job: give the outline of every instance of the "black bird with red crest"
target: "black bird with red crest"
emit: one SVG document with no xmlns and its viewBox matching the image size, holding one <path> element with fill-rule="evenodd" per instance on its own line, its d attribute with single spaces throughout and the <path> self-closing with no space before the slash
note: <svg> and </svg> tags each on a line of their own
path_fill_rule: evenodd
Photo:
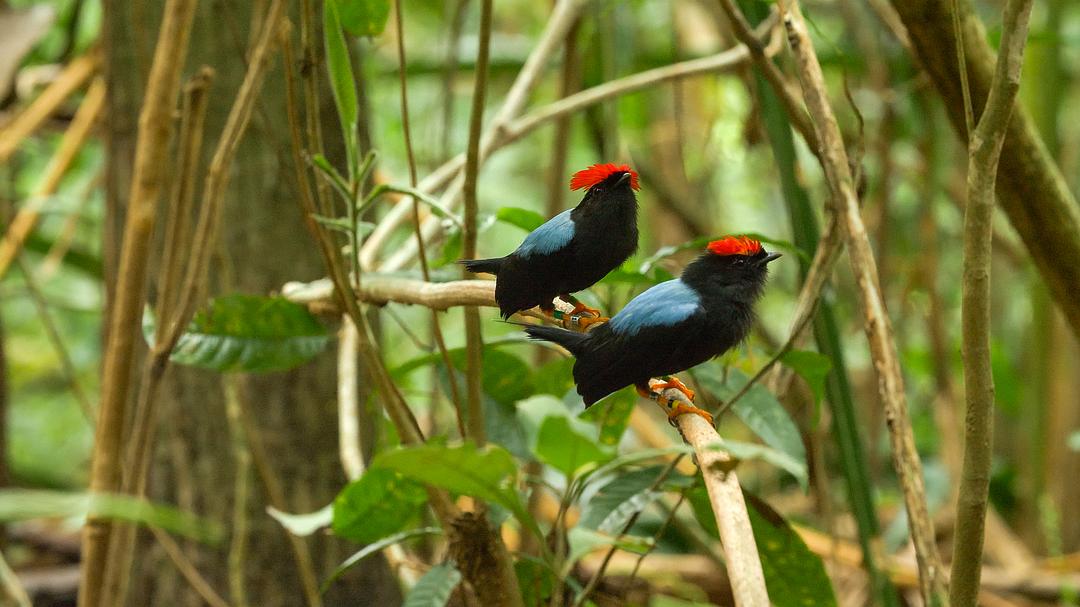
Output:
<svg viewBox="0 0 1080 607">
<path fill-rule="evenodd" d="M 514 252 L 504 257 L 461 261 L 470 272 L 495 274 L 497 278 L 495 296 L 503 319 L 517 312 L 537 306 L 549 313 L 554 313 L 553 300 L 558 297 L 575 306 L 572 315 L 585 311 L 594 317 L 582 319 L 581 326 L 601 321 L 599 311 L 581 304 L 572 294 L 592 286 L 633 254 L 638 241 L 636 192 L 639 188 L 638 175 L 628 165 L 595 164 L 574 174 L 570 183 L 571 190 L 586 189 L 585 195 L 577 206 L 554 217 L 530 233 Z"/>
<path fill-rule="evenodd" d="M 650 397 L 653 391 L 669 387 L 679 388 L 693 401 L 693 392 L 671 375 L 691 368 L 725 352 L 746 338 L 755 319 L 754 305 L 762 293 L 767 277 L 767 264 L 781 255 L 767 252 L 758 241 L 745 237 L 728 237 L 709 243 L 705 252 L 686 267 L 681 276 L 652 287 L 633 299 L 608 322 L 584 334 L 548 326 L 530 325 L 524 329 L 531 338 L 555 342 L 568 350 L 577 358 L 572 375 L 586 407 L 627 385 L 634 385 L 643 396 Z M 695 407 L 675 402 L 668 415 L 672 418 L 684 412 L 699 413 L 712 422 L 711 415 Z M 664 378 L 668 384 L 649 388 L 649 378 Z"/>
</svg>

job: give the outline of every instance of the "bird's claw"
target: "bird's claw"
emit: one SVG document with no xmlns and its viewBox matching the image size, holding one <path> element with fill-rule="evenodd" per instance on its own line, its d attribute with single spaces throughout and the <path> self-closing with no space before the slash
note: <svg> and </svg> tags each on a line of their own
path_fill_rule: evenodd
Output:
<svg viewBox="0 0 1080 607">
<path fill-rule="evenodd" d="M 667 403 L 668 411 L 667 415 L 669 423 L 673 426 L 677 426 L 676 421 L 677 417 L 684 414 L 695 414 L 700 416 L 708 422 L 710 426 L 714 426 L 714 418 L 710 413 L 702 409 L 692 405 L 688 405 L 680 400 L 671 400 Z"/>
<path fill-rule="evenodd" d="M 600 318 L 602 312 L 598 309 L 590 307 L 579 301 L 574 304 L 574 308 L 570 313 L 572 316 L 579 315 L 583 312 L 593 317 Z"/>
<path fill-rule="evenodd" d="M 659 393 L 666 389 L 671 388 L 677 389 L 685 395 L 692 403 L 695 399 L 695 391 L 686 386 L 681 380 L 674 376 L 669 376 L 664 378 L 664 382 L 651 386 L 652 389 Z"/>
</svg>

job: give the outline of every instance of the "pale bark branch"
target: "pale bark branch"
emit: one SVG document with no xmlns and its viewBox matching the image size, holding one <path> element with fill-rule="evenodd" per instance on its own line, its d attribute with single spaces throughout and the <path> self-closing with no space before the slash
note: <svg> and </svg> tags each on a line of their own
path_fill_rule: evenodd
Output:
<svg viewBox="0 0 1080 607">
<path fill-rule="evenodd" d="M 962 335 L 961 350 L 963 355 L 966 412 L 964 456 L 956 507 L 956 524 L 951 575 L 950 604 L 957 607 L 976 605 L 980 583 L 988 493 L 992 459 L 994 387 L 991 364 L 990 334 L 991 322 L 990 283 L 995 185 L 1001 151 L 1018 90 L 1032 0 L 1008 0 L 1003 12 L 1001 47 L 985 107 L 972 133 L 968 148 L 967 203 L 965 208 L 962 298 Z M 963 49 L 962 31 L 956 14 L 958 48 Z"/>
<path fill-rule="evenodd" d="M 770 605 L 761 563 L 743 494 L 735 471 L 733 458 L 721 447 L 721 438 L 715 428 L 699 415 L 692 413 L 684 413 L 675 418 L 676 425 L 684 439 L 694 450 L 697 463 L 701 471 L 718 528 L 733 596 L 736 607 L 757 607 Z M 667 400 L 678 400 L 690 406 L 694 405 L 681 390 L 667 387 L 659 396 Z M 652 379 L 649 385 L 661 384 L 662 380 Z M 661 404 L 665 412 L 669 409 Z"/>
<path fill-rule="evenodd" d="M 865 327 L 878 382 L 879 395 L 885 409 L 894 467 L 899 477 L 909 518 L 909 525 L 920 569 L 920 588 L 925 602 L 929 605 L 944 601 L 945 587 L 944 574 L 934 537 L 933 524 L 928 512 L 921 463 L 914 441 L 897 351 L 881 292 L 876 264 L 859 208 L 859 203 L 840 130 L 828 99 L 824 78 L 797 1 L 781 0 L 781 8 L 804 97 L 820 142 L 818 153 L 830 191 L 830 206 L 836 214 L 844 234 L 864 316 Z"/>
</svg>

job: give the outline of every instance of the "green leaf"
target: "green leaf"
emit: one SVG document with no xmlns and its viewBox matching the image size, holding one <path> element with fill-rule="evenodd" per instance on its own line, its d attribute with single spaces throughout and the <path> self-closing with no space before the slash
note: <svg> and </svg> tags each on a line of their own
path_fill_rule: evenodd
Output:
<svg viewBox="0 0 1080 607">
<path fill-rule="evenodd" d="M 197 313 L 185 333 L 179 339 L 170 358 L 175 363 L 220 371 L 261 372 L 286 370 L 309 360 L 321 352 L 329 341 L 326 329 L 305 307 L 282 298 L 234 294 L 214 299 L 207 309 Z"/>
<path fill-rule="evenodd" d="M 574 385 L 572 375 L 572 368 L 575 362 L 573 357 L 561 356 L 543 364 L 535 370 L 532 377 L 536 394 L 544 394 L 553 396 L 561 399 Z"/>
<path fill-rule="evenodd" d="M 317 175 L 325 180 L 330 186 L 334 188 L 346 203 L 350 203 L 352 198 L 347 181 L 328 160 L 321 154 L 316 154 L 310 157 L 310 161 L 312 165 L 317 171 Z"/>
<path fill-rule="evenodd" d="M 442 534 L 442 529 L 435 527 L 423 527 L 398 533 L 369 544 L 359 551 L 353 554 L 334 570 L 328 578 L 323 582 L 322 587 L 323 592 L 337 579 L 349 569 L 355 566 L 367 557 L 377 553 L 390 546 L 406 540 L 425 535 L 433 535 Z"/>
<path fill-rule="evenodd" d="M 429 207 L 434 215 L 451 221 L 459 229 L 464 227 L 462 219 L 456 215 L 436 198 L 415 188 L 408 186 L 388 184 L 380 184 L 370 194 L 364 204 L 359 210 L 361 213 L 366 210 L 369 205 L 383 193 L 390 192 L 411 196 L 421 203 Z"/>
<path fill-rule="evenodd" d="M 358 154 L 357 128 L 359 111 L 354 77 L 349 52 L 342 29 L 339 13 L 341 0 L 325 0 L 323 13 L 324 40 L 327 64 L 334 101 L 339 115 L 349 163 L 350 175 L 355 170 Z M 357 0 L 349 0 L 346 4 L 352 3 Z"/>
<path fill-rule="evenodd" d="M 785 520 L 762 500 L 744 491 L 750 520 L 764 573 L 770 601 L 775 607 L 805 607 L 810 605 L 824 607 L 836 606 L 837 602 L 830 581 L 820 557 L 810 551 L 801 538 Z"/>
<path fill-rule="evenodd" d="M 482 354 L 483 360 L 481 381 L 484 392 L 500 403 L 511 404 L 529 397 L 535 392 L 529 367 L 520 357 L 499 348 L 485 347 Z M 466 369 L 466 352 L 460 348 L 449 351 L 452 363 L 460 372 Z"/>
<path fill-rule="evenodd" d="M 579 425 L 574 425 L 567 416 L 548 416 L 542 423 L 538 434 L 535 452 L 539 459 L 562 472 L 568 477 L 572 477 L 582 466 L 600 464 L 614 458 L 614 450 L 600 446 L 595 432 L 587 432 Z"/>
<path fill-rule="evenodd" d="M 808 482 L 807 473 L 807 468 L 805 460 L 796 460 L 788 454 L 765 445 L 723 439 L 717 444 L 718 448 L 741 460 L 760 459 L 791 473 L 805 490 Z"/>
<path fill-rule="evenodd" d="M 522 208 L 508 206 L 499 208 L 495 215 L 497 220 L 520 228 L 528 232 L 532 231 L 547 221 L 542 215 L 534 211 Z"/>
<path fill-rule="evenodd" d="M 149 525 L 206 543 L 216 543 L 221 540 L 222 530 L 215 523 L 178 510 L 166 505 L 154 504 L 143 499 L 125 495 L 21 489 L 0 489 L 0 522 L 16 521 L 45 518 L 97 517 L 120 520 Z"/>
<path fill-rule="evenodd" d="M 377 36 L 384 31 L 390 11 L 390 0 L 338 0 L 338 7 L 341 23 L 348 32 L 356 36 Z"/>
<path fill-rule="evenodd" d="M 299 537 L 306 537 L 323 528 L 331 525 L 333 518 L 333 504 L 331 503 L 314 512 L 303 514 L 297 514 L 289 513 L 278 510 L 272 506 L 267 506 L 267 513 L 292 534 Z"/>
<path fill-rule="evenodd" d="M 785 454 L 793 460 L 800 463 L 801 469 L 805 471 L 807 459 L 803 442 L 798 428 L 786 410 L 772 394 L 760 384 L 756 384 L 734 404 L 731 409 L 743 422 L 769 446 Z M 712 361 L 696 368 L 694 372 L 695 377 L 705 389 L 721 400 L 726 402 L 750 379 L 738 369 L 728 369 L 726 382 L 724 376 L 724 369 L 718 361 Z M 804 472 L 799 480 L 805 491 L 806 485 L 806 477 Z"/>
<path fill-rule="evenodd" d="M 508 451 L 496 445 L 489 444 L 479 450 L 472 442 L 455 446 L 429 444 L 405 447 L 381 453 L 376 457 L 372 467 L 381 467 L 394 470 L 406 477 L 419 482 L 436 486 L 453 492 L 503 504 L 512 510 L 520 505 L 518 496 L 509 485 L 516 475 L 517 465 Z"/>
<path fill-rule="evenodd" d="M 652 466 L 616 476 L 597 491 L 584 507 L 578 525 L 587 528 L 597 530 L 610 530 L 617 519 L 622 517 L 622 523 L 616 526 L 616 531 L 621 530 L 621 526 L 629 517 L 623 518 L 620 514 L 628 509 L 623 506 L 629 502 L 642 503 L 641 498 L 635 501 L 635 497 L 654 492 L 651 489 L 666 466 Z M 643 509 L 652 500 L 646 500 L 638 510 Z M 615 512 L 621 512 L 616 517 Z"/>
<path fill-rule="evenodd" d="M 796 350 L 792 350 L 785 353 L 779 360 L 803 378 L 811 389 L 814 396 L 816 410 L 823 396 L 826 385 L 826 379 L 832 367 L 832 362 L 828 357 L 816 352 Z"/>
<path fill-rule="evenodd" d="M 653 538 L 627 535 L 619 537 L 578 526 L 574 526 L 568 533 L 569 552 L 566 563 L 567 568 L 571 567 L 580 558 L 599 548 L 607 546 L 615 546 L 626 551 L 638 554 L 646 554 L 654 544 Z"/>
<path fill-rule="evenodd" d="M 1080 431 L 1076 431 L 1069 436 L 1067 440 L 1067 445 L 1069 449 L 1075 452 L 1080 452 Z"/>
<path fill-rule="evenodd" d="M 403 530 L 418 514 L 421 506 L 427 502 L 428 496 L 423 488 L 394 471 L 383 467 L 372 466 L 359 479 L 349 484 L 342 490 L 334 501 L 332 529 L 336 535 L 359 543 L 369 543 Z"/>
<path fill-rule="evenodd" d="M 516 576 L 523 599 L 523 603 L 528 607 L 539 607 L 543 605 L 548 605 L 553 592 L 556 577 L 553 571 L 543 563 L 521 557 L 514 565 Z"/>
<path fill-rule="evenodd" d="M 431 267 L 436 269 L 441 268 L 461 258 L 463 249 L 463 239 L 462 232 L 459 228 L 452 226 L 448 231 L 442 250 L 441 255 L 431 263 Z"/>
<path fill-rule="evenodd" d="M 588 408 L 579 415 L 581 419 L 597 423 L 600 428 L 599 441 L 605 445 L 615 446 L 620 442 L 629 422 L 630 417 L 639 397 L 632 387 L 627 387 L 613 394 Z"/>
<path fill-rule="evenodd" d="M 453 591 L 461 581 L 461 574 L 452 563 L 443 563 L 430 569 L 416 584 L 405 599 L 402 607 L 444 607 Z"/>
</svg>

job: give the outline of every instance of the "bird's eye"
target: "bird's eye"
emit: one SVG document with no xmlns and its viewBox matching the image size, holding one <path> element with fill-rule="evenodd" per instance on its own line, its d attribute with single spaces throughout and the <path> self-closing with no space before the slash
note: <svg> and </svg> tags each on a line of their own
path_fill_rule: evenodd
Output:
<svg viewBox="0 0 1080 607">
<path fill-rule="evenodd" d="M 603 188 L 598 186 L 594 186 L 590 191 L 594 194 L 599 194 L 603 192 Z"/>
<path fill-rule="evenodd" d="M 745 265 L 746 261 L 745 257 L 737 257 L 734 261 L 734 265 L 739 266 Z"/>
</svg>

